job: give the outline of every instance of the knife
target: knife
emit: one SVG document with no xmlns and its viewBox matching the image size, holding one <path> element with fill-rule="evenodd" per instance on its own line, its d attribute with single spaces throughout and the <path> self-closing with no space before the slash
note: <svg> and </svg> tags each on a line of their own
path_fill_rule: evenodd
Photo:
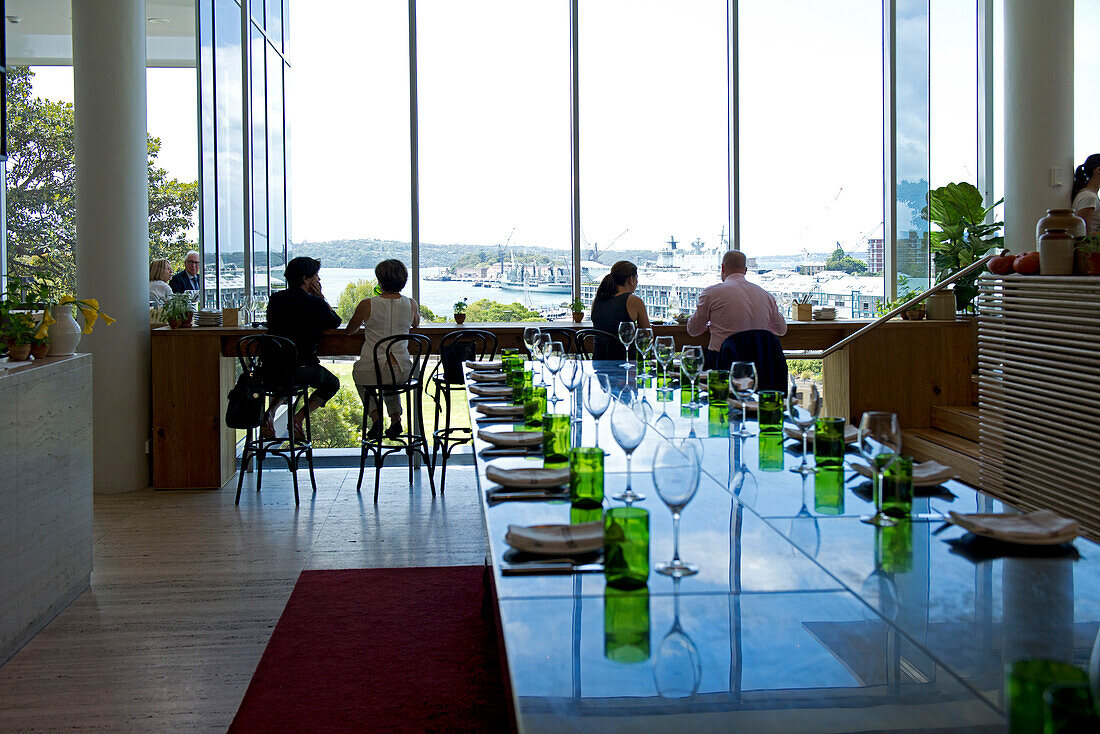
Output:
<svg viewBox="0 0 1100 734">
<path fill-rule="evenodd" d="M 568 492 L 557 492 L 553 493 L 524 491 L 526 492 L 498 492 L 488 491 L 487 498 L 490 503 L 496 503 L 508 501 L 545 501 L 560 500 L 564 501 L 569 500 L 569 496 Z"/>
<path fill-rule="evenodd" d="M 543 455 L 541 450 L 531 450 L 520 448 L 488 448 L 481 451 L 481 456 L 486 457 L 507 457 L 516 456 L 523 457 L 530 456 L 534 457 Z"/>
<path fill-rule="evenodd" d="M 537 563 L 502 565 L 501 572 L 503 576 L 522 575 L 549 575 L 604 572 L 603 564 L 597 563 L 579 564 L 575 565 L 568 562 L 558 562 L 556 563 Z"/>
</svg>

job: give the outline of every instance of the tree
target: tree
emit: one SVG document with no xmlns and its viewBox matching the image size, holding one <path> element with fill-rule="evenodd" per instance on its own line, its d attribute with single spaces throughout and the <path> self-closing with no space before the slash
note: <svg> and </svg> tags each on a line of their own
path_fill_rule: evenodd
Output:
<svg viewBox="0 0 1100 734">
<path fill-rule="evenodd" d="M 316 410 L 310 417 L 313 446 L 317 448 L 333 448 L 358 446 L 363 418 L 363 405 L 356 391 L 343 385 L 333 398 L 324 406 Z"/>
<path fill-rule="evenodd" d="M 488 299 L 481 299 L 470 304 L 467 308 L 467 320 L 473 322 L 499 322 L 546 321 L 535 311 L 527 308 L 520 303 L 504 304 Z"/>
<path fill-rule="evenodd" d="M 8 142 L 9 146 L 7 204 L 9 274 L 16 277 L 33 277 L 47 272 L 58 292 L 73 292 L 75 288 L 75 189 L 74 112 L 72 103 L 51 101 L 33 96 L 33 70 L 24 66 L 8 67 L 7 89 Z M 166 258 L 181 266 L 184 254 L 196 245 L 187 238 L 198 201 L 198 182 L 180 182 L 155 165 L 161 146 L 160 139 L 148 136 L 148 158 L 150 258 Z"/>
<path fill-rule="evenodd" d="M 340 295 L 335 309 L 343 321 L 347 322 L 360 302 L 377 294 L 377 282 L 371 278 L 350 282 Z"/>
<path fill-rule="evenodd" d="M 861 274 L 867 272 L 867 266 L 865 262 L 847 255 L 839 245 L 837 247 L 827 260 L 825 264 L 825 269 L 829 271 L 842 271 L 851 274 Z"/>
</svg>

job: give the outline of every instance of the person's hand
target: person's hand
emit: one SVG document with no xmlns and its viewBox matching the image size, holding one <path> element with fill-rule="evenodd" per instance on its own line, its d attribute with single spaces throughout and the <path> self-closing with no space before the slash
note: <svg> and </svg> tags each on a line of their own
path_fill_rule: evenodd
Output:
<svg viewBox="0 0 1100 734">
<path fill-rule="evenodd" d="M 312 295 L 323 298 L 322 288 L 320 282 L 315 280 L 309 283 L 307 292 Z"/>
</svg>

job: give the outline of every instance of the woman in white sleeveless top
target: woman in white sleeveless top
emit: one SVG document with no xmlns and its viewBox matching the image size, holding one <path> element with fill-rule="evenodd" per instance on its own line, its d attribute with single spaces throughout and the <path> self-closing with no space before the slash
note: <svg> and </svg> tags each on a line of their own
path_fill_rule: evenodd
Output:
<svg viewBox="0 0 1100 734">
<path fill-rule="evenodd" d="M 370 434 L 378 438 L 382 433 L 382 422 L 376 400 L 368 400 L 366 386 L 392 382 L 391 370 L 382 364 L 382 376 L 376 374 L 374 358 L 375 345 L 385 337 L 409 333 L 411 328 L 419 325 L 419 307 L 414 300 L 399 293 L 407 283 L 408 274 L 405 266 L 400 260 L 390 259 L 381 262 L 374 268 L 381 294 L 361 301 L 349 321 L 345 333 L 357 333 L 361 325 L 364 329 L 364 344 L 360 357 L 353 366 L 353 378 L 366 410 L 372 421 Z M 413 361 L 404 343 L 392 346 L 389 359 L 393 365 L 393 374 L 399 383 L 407 377 Z M 392 423 L 384 435 L 393 438 L 402 433 L 401 417 L 402 411 L 400 396 L 386 396 L 384 400 Z"/>
</svg>

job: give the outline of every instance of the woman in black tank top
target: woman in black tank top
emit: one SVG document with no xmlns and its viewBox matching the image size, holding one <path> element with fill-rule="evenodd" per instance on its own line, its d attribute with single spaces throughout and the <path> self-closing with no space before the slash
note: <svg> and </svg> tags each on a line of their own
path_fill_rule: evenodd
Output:
<svg viewBox="0 0 1100 734">
<path fill-rule="evenodd" d="M 602 281 L 592 302 L 591 317 L 594 327 L 615 336 L 614 340 L 597 340 L 593 350 L 595 359 L 625 359 L 625 351 L 617 337 L 619 324 L 624 321 L 634 321 L 639 328 L 651 327 L 644 303 L 641 298 L 633 295 L 638 285 L 637 267 L 629 261 L 619 261 L 612 266 L 608 275 Z"/>
</svg>

